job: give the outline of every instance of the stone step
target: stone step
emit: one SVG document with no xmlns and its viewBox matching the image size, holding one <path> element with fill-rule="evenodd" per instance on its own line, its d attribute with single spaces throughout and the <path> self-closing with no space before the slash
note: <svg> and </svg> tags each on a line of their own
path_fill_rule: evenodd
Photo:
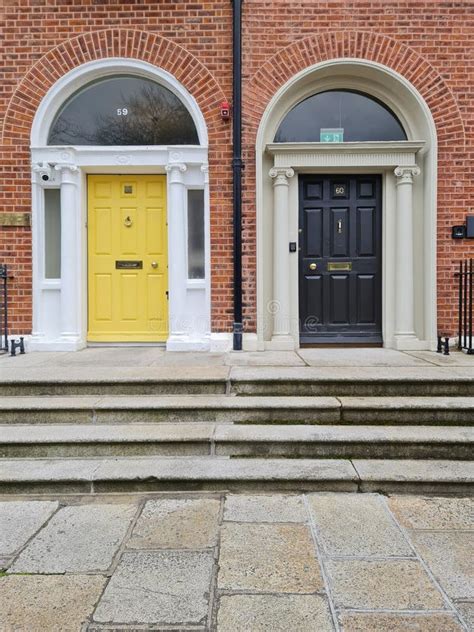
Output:
<svg viewBox="0 0 474 632">
<path fill-rule="evenodd" d="M 214 366 L 208 367 L 91 367 L 69 366 L 41 369 L 37 367 L 3 370 L 0 382 L 0 396 L 40 396 L 105 395 L 222 394 L 283 396 L 474 396 L 474 362 L 472 367 L 405 366 L 357 367 L 277 367 L 273 366 L 243 367 Z"/>
<path fill-rule="evenodd" d="M 411 367 L 405 366 L 390 366 L 370 367 L 364 366 L 342 367 L 234 367 L 230 374 L 230 391 L 238 395 L 295 396 L 436 396 L 474 396 L 474 360 L 471 366 L 442 367 L 436 366 Z"/>
<path fill-rule="evenodd" d="M 162 396 L 82 396 L 60 397 L 17 397 L 0 400 L 0 423 L 101 423 L 162 422 L 247 422 L 337 423 L 340 418 L 340 403 L 336 398 L 310 397 L 247 397 L 243 398 L 219 395 L 164 395 Z"/>
<path fill-rule="evenodd" d="M 220 395 L 174 395 L 151 396 L 125 396 L 15 397 L 0 399 L 0 423 L 96 423 L 207 422 L 318 424 L 364 424 L 391 425 L 395 424 L 428 425 L 472 425 L 474 421 L 474 397 L 297 397 L 291 396 L 281 397 L 259 396 L 240 397 Z"/>
<path fill-rule="evenodd" d="M 281 425 L 256 425 L 185 423 L 140 424 L 64 424 L 6 425 L 0 426 L 0 456 L 4 458 L 56 458 L 109 456 L 173 456 L 210 455 L 239 457 L 334 458 L 444 458 L 469 460 L 473 455 L 474 429 L 466 427 L 395 426 Z"/>
<path fill-rule="evenodd" d="M 17 459 L 3 460 L 0 472 L 0 492 L 16 494 L 48 493 L 86 493 L 183 490 L 258 491 L 264 490 L 321 491 L 364 491 L 432 493 L 472 493 L 474 489 L 474 463 L 463 461 L 431 460 L 373 460 L 357 459 L 353 461 L 340 459 L 260 459 L 203 456 L 199 457 L 133 457 L 70 459 Z"/>
</svg>

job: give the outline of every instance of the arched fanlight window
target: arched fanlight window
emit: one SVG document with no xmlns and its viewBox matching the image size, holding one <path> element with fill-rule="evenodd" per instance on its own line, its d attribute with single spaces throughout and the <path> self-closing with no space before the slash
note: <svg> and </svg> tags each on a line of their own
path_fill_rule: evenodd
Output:
<svg viewBox="0 0 474 632">
<path fill-rule="evenodd" d="M 407 140 L 407 136 L 400 122 L 394 113 L 381 102 L 365 94 L 348 90 L 333 90 L 320 93 L 307 98 L 292 108 L 282 121 L 275 136 L 275 142 L 307 142 L 394 141 Z"/>
<path fill-rule="evenodd" d="M 113 75 L 88 84 L 70 97 L 65 103 L 55 118 L 49 132 L 48 145 L 199 145 L 199 139 L 195 124 L 188 110 L 179 98 L 167 88 L 147 78 L 124 75 Z"/>
</svg>

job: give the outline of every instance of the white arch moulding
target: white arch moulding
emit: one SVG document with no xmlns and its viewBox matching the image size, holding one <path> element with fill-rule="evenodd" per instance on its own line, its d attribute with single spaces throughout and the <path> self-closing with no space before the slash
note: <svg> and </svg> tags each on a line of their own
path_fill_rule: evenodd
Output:
<svg viewBox="0 0 474 632">
<path fill-rule="evenodd" d="M 208 176 L 208 135 L 205 120 L 195 99 L 170 73 L 147 62 L 124 58 L 109 58 L 86 63 L 68 72 L 53 85 L 43 99 L 35 115 L 31 132 L 32 184 L 33 289 L 33 333 L 27 342 L 30 348 L 40 350 L 77 350 L 87 345 L 87 177 L 88 173 L 115 174 L 167 174 L 168 211 L 169 321 L 170 327 L 167 348 L 174 350 L 193 350 L 208 349 L 210 345 L 210 236 Z M 191 115 L 198 133 L 200 145 L 152 146 L 47 146 L 47 140 L 50 127 L 59 109 L 77 90 L 95 80 L 118 74 L 128 74 L 150 79 L 168 88 L 184 103 Z M 187 189 L 203 189 L 205 202 L 205 279 L 187 279 Z M 61 205 L 61 279 L 45 279 L 45 227 L 44 190 L 48 188 L 60 188 Z"/>
<path fill-rule="evenodd" d="M 257 220 L 257 349 L 294 349 L 299 347 L 298 254 L 289 253 L 288 241 L 298 242 L 298 173 L 380 173 L 383 181 L 382 304 L 382 330 L 384 347 L 403 350 L 436 348 L 436 202 L 437 180 L 437 138 L 434 120 L 426 103 L 417 90 L 403 76 L 381 64 L 360 59 L 344 58 L 321 62 L 298 73 L 276 92 L 266 108 L 259 127 L 256 144 Z M 286 114 L 300 101 L 316 93 L 335 89 L 353 89 L 373 96 L 388 106 L 400 120 L 407 134 L 407 140 L 390 142 L 296 143 L 273 143 L 275 133 Z"/>
</svg>

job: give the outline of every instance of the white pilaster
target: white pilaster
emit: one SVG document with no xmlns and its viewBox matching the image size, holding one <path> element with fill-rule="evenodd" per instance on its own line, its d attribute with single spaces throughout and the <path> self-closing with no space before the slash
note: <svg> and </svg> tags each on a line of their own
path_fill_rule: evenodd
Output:
<svg viewBox="0 0 474 632">
<path fill-rule="evenodd" d="M 167 350 L 178 350 L 186 342 L 187 334 L 186 323 L 190 316 L 186 311 L 187 271 L 186 266 L 187 257 L 186 252 L 186 223 L 185 219 L 186 203 L 186 190 L 183 177 L 188 167 L 183 163 L 177 162 L 171 162 L 165 167 L 168 174 L 168 233 L 169 237 L 168 252 L 169 265 L 168 269 L 169 283 L 169 335 L 167 343 Z"/>
<path fill-rule="evenodd" d="M 413 218 L 413 178 L 421 173 L 417 165 L 397 167 L 394 172 L 397 179 L 396 214 L 396 232 L 395 293 L 395 345 L 398 350 L 416 348 L 419 343 L 415 333 L 414 294 L 414 251 Z"/>
<path fill-rule="evenodd" d="M 81 335 L 79 326 L 80 308 L 79 283 L 80 273 L 79 248 L 80 239 L 79 204 L 78 179 L 79 171 L 76 165 L 68 164 L 58 164 L 54 167 L 61 175 L 60 189 L 61 213 L 61 313 L 60 321 L 61 327 L 61 343 L 71 344 L 71 349 L 79 347 Z"/>
<path fill-rule="evenodd" d="M 289 178 L 294 177 L 294 170 L 290 168 L 273 168 L 268 172 L 273 181 L 273 267 L 273 299 L 268 307 L 273 315 L 273 327 L 272 344 L 281 349 L 294 349 L 294 343 L 291 332 L 290 316 L 291 312 L 290 305 L 289 242 Z"/>
<path fill-rule="evenodd" d="M 211 302 L 210 298 L 211 294 L 211 286 L 210 282 L 211 276 L 210 249 L 211 238 L 210 231 L 210 202 L 209 179 L 209 165 L 207 164 L 202 164 L 200 169 L 204 179 L 204 189 L 205 211 L 204 215 L 205 219 L 205 273 L 206 295 L 206 307 L 207 325 L 205 334 L 206 346 L 210 346 L 211 328 Z"/>
<path fill-rule="evenodd" d="M 39 218 L 40 213 L 32 213 L 31 223 L 32 233 L 32 281 L 33 303 L 32 326 L 32 339 L 36 342 L 41 342 L 44 337 L 43 323 L 41 321 L 41 295 L 42 291 L 41 284 L 43 280 L 44 232 L 44 211 Z M 43 189 L 41 186 L 40 175 L 41 163 L 32 165 L 32 208 L 40 209 L 44 210 L 42 201 Z"/>
</svg>

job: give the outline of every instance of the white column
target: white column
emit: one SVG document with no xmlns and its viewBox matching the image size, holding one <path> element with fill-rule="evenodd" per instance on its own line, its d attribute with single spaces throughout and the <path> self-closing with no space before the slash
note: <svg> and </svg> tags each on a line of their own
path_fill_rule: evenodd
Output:
<svg viewBox="0 0 474 632">
<path fill-rule="evenodd" d="M 61 173 L 60 191 L 61 211 L 61 322 L 61 342 L 68 344 L 73 348 L 77 346 L 80 340 L 79 324 L 80 320 L 79 284 L 80 272 L 79 265 L 80 223 L 78 219 L 79 210 L 78 197 L 78 178 L 79 172 L 77 166 L 69 164 L 59 164 L 54 168 Z"/>
<path fill-rule="evenodd" d="M 192 315 L 186 313 L 187 269 L 186 270 L 187 253 L 185 212 L 186 208 L 186 189 L 184 185 L 184 174 L 188 168 L 184 163 L 169 163 L 166 167 L 168 174 L 168 228 L 169 242 L 168 247 L 169 311 L 169 337 L 167 343 L 167 350 L 178 350 L 187 336 L 186 323 Z"/>
<path fill-rule="evenodd" d="M 420 174 L 420 169 L 415 165 L 410 166 L 400 166 L 395 169 L 395 175 L 397 179 L 396 237 L 395 288 L 395 344 L 398 349 L 410 349 L 416 346 L 414 303 L 414 248 L 413 225 L 413 183 L 414 177 Z"/>
<path fill-rule="evenodd" d="M 273 236 L 273 300 L 268 307 L 273 315 L 273 330 L 272 343 L 275 343 L 275 347 L 284 348 L 294 348 L 294 343 L 290 335 L 290 319 L 291 311 L 290 307 L 289 242 L 289 179 L 295 175 L 292 168 L 279 168 L 273 167 L 268 174 L 274 181 L 273 185 L 274 191 Z"/>
</svg>

